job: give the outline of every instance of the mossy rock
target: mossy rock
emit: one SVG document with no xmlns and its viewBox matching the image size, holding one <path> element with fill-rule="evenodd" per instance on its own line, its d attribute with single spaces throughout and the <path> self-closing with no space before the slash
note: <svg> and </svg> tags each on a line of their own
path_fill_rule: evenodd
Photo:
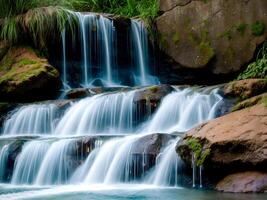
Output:
<svg viewBox="0 0 267 200">
<path fill-rule="evenodd" d="M 264 103 L 267 108 L 267 93 L 265 93 L 260 95 L 259 95 L 248 99 L 240 102 L 233 106 L 231 110 L 232 112 L 247 108 L 258 104 Z"/>
<path fill-rule="evenodd" d="M 35 51 L 28 47 L 12 47 L 3 58 L 0 63 L 0 97 L 3 99 L 13 101 L 30 101 L 46 99 L 56 95 L 61 86 L 61 80 L 60 82 L 59 72 L 55 68 L 50 65 L 46 59 L 38 57 Z"/>
</svg>

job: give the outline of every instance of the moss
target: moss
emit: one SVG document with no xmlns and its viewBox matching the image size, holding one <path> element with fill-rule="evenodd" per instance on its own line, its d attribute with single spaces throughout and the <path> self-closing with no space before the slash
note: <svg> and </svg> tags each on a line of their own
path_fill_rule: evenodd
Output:
<svg viewBox="0 0 267 200">
<path fill-rule="evenodd" d="M 240 23 L 240 24 L 236 26 L 236 28 L 237 32 L 238 32 L 243 36 L 247 28 L 248 24 L 242 23 Z"/>
<path fill-rule="evenodd" d="M 202 144 L 198 139 L 194 138 L 189 138 L 191 139 L 187 140 L 187 144 L 190 150 L 194 153 L 196 161 L 195 159 L 195 161 L 197 165 L 198 166 L 202 166 L 209 156 L 211 151 L 208 147 L 208 149 L 204 149 Z"/>
<path fill-rule="evenodd" d="M 259 104 L 264 103 L 266 106 L 267 94 L 267 93 L 264 93 L 264 94 L 256 96 L 240 102 L 235 105 L 231 108 L 231 112 L 233 112 L 243 109 Z"/>
<path fill-rule="evenodd" d="M 201 63 L 208 63 L 211 58 L 215 55 L 214 49 L 212 48 L 210 43 L 208 42 L 202 42 L 199 44 L 199 48 L 201 55 Z"/>
<path fill-rule="evenodd" d="M 260 36 L 264 34 L 265 30 L 265 25 L 264 23 L 260 21 L 257 21 L 251 25 L 251 31 L 254 36 Z"/>
<path fill-rule="evenodd" d="M 16 65 L 21 66 L 35 64 L 38 62 L 27 58 L 25 58 L 21 60 L 17 63 L 16 64 Z"/>
<path fill-rule="evenodd" d="M 220 38 L 225 38 L 229 40 L 233 39 L 232 38 L 232 31 L 231 30 L 227 30 L 222 33 L 220 34 L 219 35 Z"/>
<path fill-rule="evenodd" d="M 173 35 L 172 39 L 175 45 L 179 45 L 178 44 L 180 40 L 180 34 L 177 32 L 176 31 Z"/>
</svg>

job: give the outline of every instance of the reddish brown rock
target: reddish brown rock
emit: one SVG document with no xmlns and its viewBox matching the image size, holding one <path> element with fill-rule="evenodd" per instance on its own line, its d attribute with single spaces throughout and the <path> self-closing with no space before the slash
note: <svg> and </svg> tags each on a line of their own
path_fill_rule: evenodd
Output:
<svg viewBox="0 0 267 200">
<path fill-rule="evenodd" d="M 267 80 L 263 79 L 245 79 L 247 80 L 243 80 L 231 82 L 227 84 L 224 88 L 224 92 L 226 96 L 234 97 L 238 97 L 239 98 L 244 99 L 255 96 L 262 93 L 267 91 Z"/>
<path fill-rule="evenodd" d="M 240 111 L 234 112 L 219 118 L 212 120 L 197 127 L 188 132 L 183 139 L 180 140 L 177 146 L 177 151 L 189 165 L 191 161 L 192 149 L 189 141 L 194 142 L 194 146 L 198 143 L 201 149 L 210 149 L 210 154 L 207 156 L 206 161 L 207 166 L 211 167 L 224 169 L 226 167 L 232 170 L 234 169 L 239 170 L 245 167 L 255 168 L 260 167 L 267 166 L 267 109 L 263 103 Z"/>
<path fill-rule="evenodd" d="M 256 172 L 250 171 L 252 172 L 245 172 L 233 174 L 228 176 L 223 179 L 217 184 L 216 188 L 218 191 L 236 193 L 247 193 L 256 192 L 258 193 L 267 191 L 267 173 Z"/>
</svg>

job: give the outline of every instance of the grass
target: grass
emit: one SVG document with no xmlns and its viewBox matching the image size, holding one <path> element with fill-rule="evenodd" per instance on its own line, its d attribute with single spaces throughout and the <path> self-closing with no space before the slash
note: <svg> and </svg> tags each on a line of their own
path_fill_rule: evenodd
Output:
<svg viewBox="0 0 267 200">
<path fill-rule="evenodd" d="M 25 35 L 30 34 L 36 46 L 44 47 L 47 39 L 52 34 L 60 33 L 64 28 L 67 23 L 72 24 L 69 26 L 73 27 L 75 20 L 69 20 L 77 18 L 68 10 L 99 12 L 110 13 L 127 17 L 139 17 L 150 22 L 154 18 L 158 15 L 158 0 L 0 0 L 0 39 L 4 40 L 11 44 L 13 44 L 24 40 Z"/>
</svg>

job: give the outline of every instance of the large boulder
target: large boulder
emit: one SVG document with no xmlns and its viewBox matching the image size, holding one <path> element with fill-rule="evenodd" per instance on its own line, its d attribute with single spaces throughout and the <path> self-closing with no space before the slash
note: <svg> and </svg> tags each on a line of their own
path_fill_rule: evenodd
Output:
<svg viewBox="0 0 267 200">
<path fill-rule="evenodd" d="M 6 100 L 19 101 L 21 100 L 26 101 L 30 101 L 42 99 L 48 99 L 55 96 L 61 87 L 61 83 L 58 71 L 50 65 L 46 59 L 39 57 L 35 51 L 28 47 L 12 47 L 7 53 L 0 62 L 0 98 Z"/>
<path fill-rule="evenodd" d="M 256 48 L 260 44 L 266 39 L 267 33 L 265 26 L 267 26 L 267 1 L 257 0 L 234 0 L 209 0 L 205 1 L 195 0 L 160 0 L 160 10 L 164 13 L 156 19 L 156 25 L 159 32 L 159 39 L 164 52 L 172 58 L 175 62 L 179 64 L 182 69 L 194 69 L 207 70 L 215 74 L 228 74 L 238 71 L 253 58 Z"/>
<path fill-rule="evenodd" d="M 252 171 L 247 171 L 249 172 L 244 172 L 240 173 L 232 174 L 228 176 L 223 179 L 217 184 L 216 189 L 219 191 L 226 192 L 239 193 L 262 192 L 266 192 L 267 190 L 267 173 L 258 172 Z"/>
<path fill-rule="evenodd" d="M 181 139 L 177 145 L 177 151 L 184 160 L 189 164 L 191 163 L 192 154 L 196 154 L 196 159 L 198 164 L 207 166 L 209 168 L 213 168 L 220 169 L 222 174 L 228 170 L 240 172 L 243 169 L 260 169 L 266 167 L 267 163 L 267 109 L 266 105 L 260 104 L 255 106 L 232 113 L 203 124 L 191 130 Z"/>
</svg>

